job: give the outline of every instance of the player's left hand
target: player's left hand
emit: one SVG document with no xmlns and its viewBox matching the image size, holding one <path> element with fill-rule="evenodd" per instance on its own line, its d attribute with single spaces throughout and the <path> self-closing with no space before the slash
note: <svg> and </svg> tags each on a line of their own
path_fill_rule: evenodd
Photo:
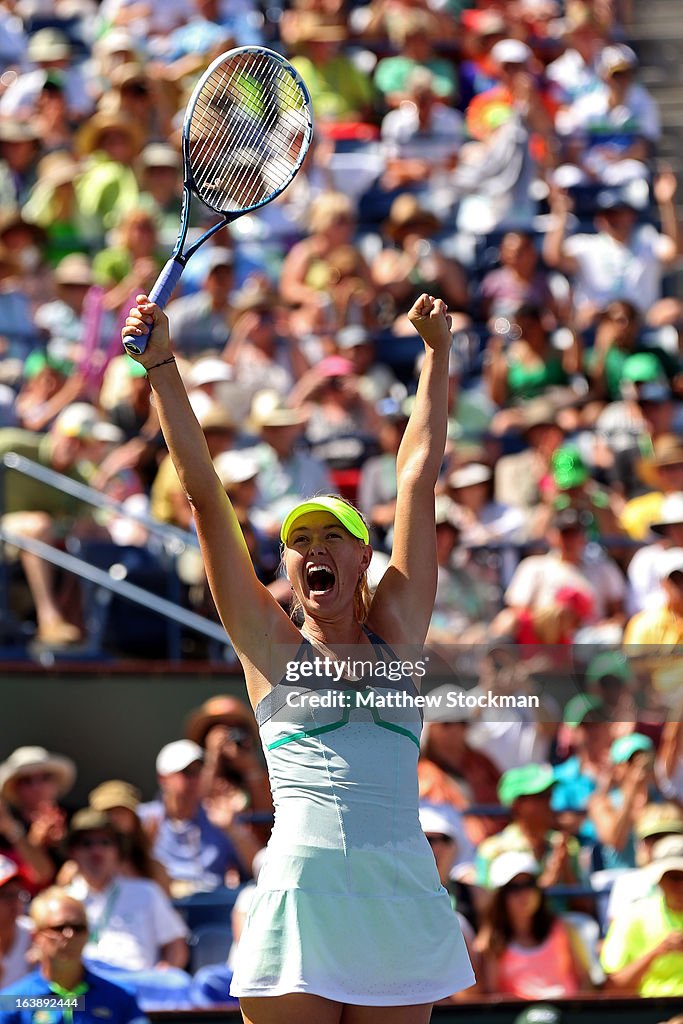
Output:
<svg viewBox="0 0 683 1024">
<path fill-rule="evenodd" d="M 442 300 L 423 293 L 416 301 L 408 314 L 408 318 L 422 338 L 426 346 L 436 352 L 443 351 L 449 351 L 452 343 L 451 327 L 452 323 L 446 305 Z"/>
</svg>

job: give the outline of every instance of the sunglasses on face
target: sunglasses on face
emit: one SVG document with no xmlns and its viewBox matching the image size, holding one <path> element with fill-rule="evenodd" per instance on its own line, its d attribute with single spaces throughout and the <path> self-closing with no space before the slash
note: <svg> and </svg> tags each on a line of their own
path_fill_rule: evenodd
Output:
<svg viewBox="0 0 683 1024">
<path fill-rule="evenodd" d="M 188 778 L 194 778 L 198 777 L 201 773 L 203 767 L 201 763 L 197 762 L 189 765 L 179 773 Z"/>
<path fill-rule="evenodd" d="M 19 776 L 16 780 L 16 785 L 19 786 L 39 784 L 45 783 L 51 781 L 54 777 L 50 772 L 43 772 L 27 775 Z"/>
<path fill-rule="evenodd" d="M 97 838 L 93 837 L 93 838 L 84 839 L 77 842 L 76 846 L 81 849 L 106 848 L 111 848 L 117 845 L 116 844 L 115 839 L 104 837 Z"/>
<path fill-rule="evenodd" d="M 676 870 L 666 872 L 663 877 L 673 882 L 678 884 L 683 883 L 683 871 Z"/>
<path fill-rule="evenodd" d="M 40 929 L 42 931 L 59 933 L 63 935 L 70 933 L 73 935 L 83 934 L 88 931 L 88 926 L 83 922 L 66 922 L 58 924 L 47 925 Z"/>
</svg>

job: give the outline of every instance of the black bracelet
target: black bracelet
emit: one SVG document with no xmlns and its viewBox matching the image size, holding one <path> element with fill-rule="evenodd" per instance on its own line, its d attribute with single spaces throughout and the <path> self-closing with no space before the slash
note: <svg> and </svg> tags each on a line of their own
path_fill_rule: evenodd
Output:
<svg viewBox="0 0 683 1024">
<path fill-rule="evenodd" d="M 158 363 L 146 368 L 147 374 L 152 369 L 175 362 L 175 356 L 170 356 L 170 357 Z"/>
</svg>

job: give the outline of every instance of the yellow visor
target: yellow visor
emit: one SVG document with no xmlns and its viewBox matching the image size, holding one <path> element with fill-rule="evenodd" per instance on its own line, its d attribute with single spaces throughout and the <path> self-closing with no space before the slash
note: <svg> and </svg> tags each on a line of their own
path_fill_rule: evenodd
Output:
<svg viewBox="0 0 683 1024">
<path fill-rule="evenodd" d="M 365 543 L 369 544 L 369 534 L 366 526 L 357 510 L 339 498 L 331 496 L 325 496 L 300 503 L 289 512 L 282 525 L 280 539 L 286 544 L 289 533 L 295 521 L 308 512 L 317 511 L 329 511 L 344 527 L 347 531 Z"/>
</svg>

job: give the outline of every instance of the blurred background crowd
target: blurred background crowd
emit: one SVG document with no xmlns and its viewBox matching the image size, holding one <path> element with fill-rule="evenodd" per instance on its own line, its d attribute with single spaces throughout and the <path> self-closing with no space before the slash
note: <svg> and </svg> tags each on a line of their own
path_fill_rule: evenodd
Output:
<svg viewBox="0 0 683 1024">
<path fill-rule="evenodd" d="M 0 623 L 3 651 L 115 657 L 168 657 L 168 632 L 118 601 L 94 602 L 85 582 L 41 556 L 55 550 L 124 576 L 211 620 L 216 618 L 193 537 L 192 513 L 164 447 L 147 379 L 120 348 L 120 327 L 135 295 L 152 284 L 176 238 L 182 195 L 180 139 L 183 110 L 196 79 L 213 57 L 233 45 L 263 43 L 287 54 L 310 86 L 316 120 L 315 139 L 303 169 L 280 200 L 218 233 L 191 261 L 167 310 L 180 368 L 224 485 L 237 511 L 257 572 L 286 607 L 290 594 L 279 573 L 279 523 L 294 502 L 316 493 L 336 492 L 356 501 L 371 526 L 375 585 L 389 559 L 396 492 L 395 460 L 419 374 L 420 343 L 404 314 L 423 290 L 444 298 L 453 318 L 448 445 L 436 497 L 438 589 L 429 642 L 446 665 L 473 677 L 481 689 L 530 694 L 544 672 L 569 670 L 579 695 L 565 702 L 544 695 L 542 711 L 428 713 L 420 769 L 423 825 L 480 970 L 477 991 L 551 1000 L 602 985 L 644 995 L 683 994 L 683 764 L 678 647 L 683 641 L 683 307 L 676 275 L 682 253 L 675 160 L 661 133 L 671 110 L 652 95 L 668 74 L 680 94 L 679 65 L 659 67 L 630 3 L 613 0 L 429 0 L 300 0 L 286 4 L 253 0 L 0 0 L 0 456 L 2 545 Z M 64 755 L 20 747 L 0 767 L 0 984 L 20 978 L 35 940 L 21 907 L 54 880 L 84 904 L 90 929 L 86 953 L 107 973 L 127 972 L 145 1001 L 177 1005 L 225 999 L 229 937 L 238 938 L 272 809 L 252 721 L 235 702 L 203 710 L 157 758 L 159 799 L 145 804 L 129 780 L 104 780 L 81 811 L 67 802 L 78 767 Z M 188 658 L 226 658 L 222 648 L 185 632 L 174 654 Z M 197 236 L 214 221 L 197 204 L 190 233 Z M 54 489 L 51 469 L 92 491 Z M 657 0 L 650 16 L 664 24 L 668 0 Z"/>
<path fill-rule="evenodd" d="M 589 665 L 587 690 L 570 698 L 553 722 L 508 710 L 500 715 L 463 709 L 454 698 L 464 693 L 450 682 L 431 692 L 441 699 L 427 709 L 418 768 L 421 824 L 454 909 L 453 928 L 461 926 L 476 970 L 477 985 L 445 1002 L 495 995 L 536 1003 L 603 991 L 632 998 L 683 996 L 683 729 L 679 721 L 662 725 L 641 711 L 623 708 L 635 690 L 627 660 L 617 652 L 603 652 Z M 273 821 L 273 807 L 254 717 L 244 701 L 226 694 L 213 696 L 176 722 L 166 715 L 171 741 L 148 751 L 144 778 L 132 781 L 122 752 L 120 778 L 102 778 L 96 762 L 26 745 L 9 752 L 0 769 L 0 986 L 21 994 L 48 972 L 55 959 L 81 957 L 94 974 L 132 989 L 143 1008 L 186 1008 L 227 1003 L 232 966 Z M 480 686 L 490 689 L 513 683 L 519 661 L 510 650 L 493 647 L 484 655 Z M 71 915 L 66 936 L 61 922 L 43 921 L 47 899 Z M 73 793 L 84 788 L 80 776 L 100 779 L 80 808 Z M 86 924 L 72 928 L 73 913 Z M 0 1014 L 3 1024 L 21 1020 Z"/>
<path fill-rule="evenodd" d="M 422 290 L 444 297 L 453 316 L 449 440 L 438 492 L 439 589 L 431 640 L 476 643 L 503 635 L 514 643 L 678 645 L 683 607 L 683 387 L 676 271 L 681 252 L 675 173 L 660 157 L 660 114 L 628 36 L 628 8 L 606 2 L 526 3 L 301 2 L 264 9 L 256 1 L 182 0 L 165 6 L 83 0 L 44 5 L 18 2 L 0 4 L 0 447 L 89 485 L 111 505 L 97 509 L 16 469 L 4 473 L 2 529 L 26 541 L 3 552 L 3 630 L 53 648 L 76 647 L 93 638 L 78 588 L 40 557 L 41 543 L 61 547 L 95 564 L 116 560 L 156 582 L 169 578 L 144 518 L 192 533 L 192 514 L 164 448 L 145 374 L 121 353 L 119 329 L 136 293 L 151 286 L 175 238 L 181 200 L 180 134 L 184 105 L 201 69 L 227 46 L 260 42 L 283 49 L 310 86 L 316 119 L 315 143 L 298 178 L 278 201 L 217 234 L 191 261 L 167 310 L 183 376 L 262 580 L 287 603 L 279 573 L 278 527 L 284 511 L 302 496 L 333 490 L 357 502 L 371 525 L 376 581 L 387 563 L 395 499 L 395 458 L 415 390 L 421 346 L 405 314 Z M 180 563 L 174 600 L 204 615 L 215 616 L 192 546 Z M 118 653 L 134 653 L 135 631 L 111 629 L 97 641 Z M 198 235 L 215 216 L 197 204 L 191 231 Z M 163 631 L 141 646 L 163 657 Z"/>
</svg>

